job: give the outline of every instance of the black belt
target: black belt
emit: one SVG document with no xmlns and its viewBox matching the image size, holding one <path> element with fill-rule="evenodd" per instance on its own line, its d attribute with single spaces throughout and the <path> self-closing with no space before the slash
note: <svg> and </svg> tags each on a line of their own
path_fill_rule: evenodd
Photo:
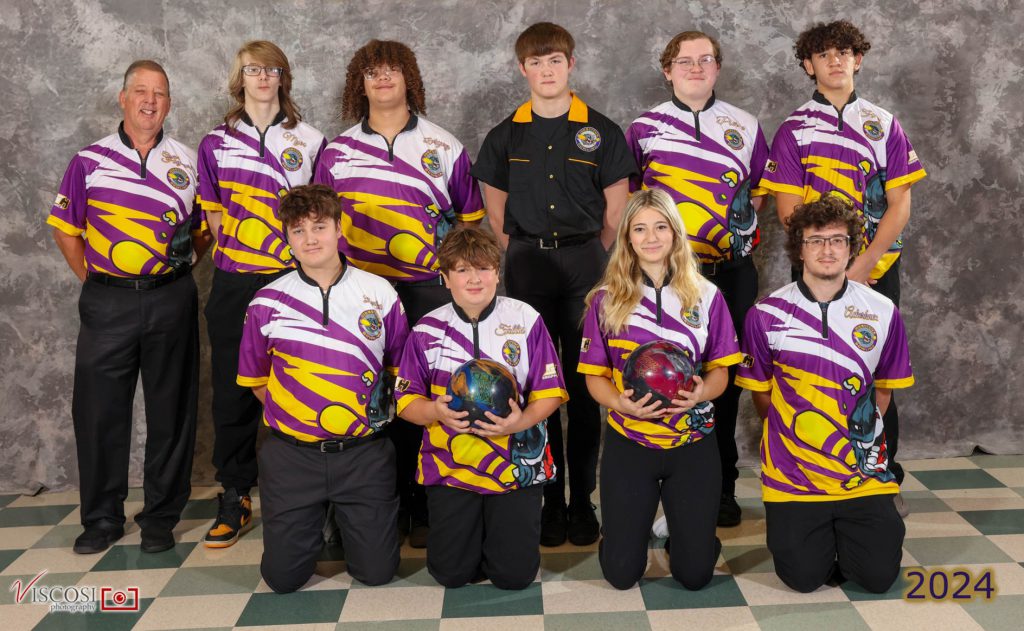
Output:
<svg viewBox="0 0 1024 631">
<path fill-rule="evenodd" d="M 380 438 L 384 434 L 379 431 L 368 436 L 360 437 L 344 437 L 336 439 L 319 441 L 304 441 L 273 428 L 270 428 L 272 435 L 291 444 L 298 446 L 317 450 L 323 453 L 337 453 L 354 448 Z"/>
<path fill-rule="evenodd" d="M 185 265 L 176 268 L 170 273 L 161 275 L 145 276 L 133 278 L 119 277 L 97 272 L 88 272 L 88 279 L 112 287 L 132 289 L 137 291 L 152 290 L 168 284 L 185 276 L 190 273 L 190 266 Z"/>
<path fill-rule="evenodd" d="M 395 285 L 400 285 L 406 287 L 423 287 L 444 286 L 443 278 L 440 275 L 434 279 L 430 279 L 418 281 L 395 281 Z"/>
<path fill-rule="evenodd" d="M 701 263 L 701 275 L 705 277 L 712 277 L 717 275 L 746 265 L 752 262 L 752 258 L 748 256 L 729 260 L 721 260 L 709 263 Z"/>
<path fill-rule="evenodd" d="M 528 235 L 513 234 L 509 238 L 532 245 L 541 249 L 555 249 L 583 244 L 597 238 L 597 234 L 574 235 L 570 236 L 550 239 Z"/>
</svg>

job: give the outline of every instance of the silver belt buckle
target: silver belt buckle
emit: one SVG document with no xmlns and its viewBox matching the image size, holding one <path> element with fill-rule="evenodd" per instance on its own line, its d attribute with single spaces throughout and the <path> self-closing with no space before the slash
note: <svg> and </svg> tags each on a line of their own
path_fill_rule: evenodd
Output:
<svg viewBox="0 0 1024 631">
<path fill-rule="evenodd" d="M 558 239 L 552 239 L 553 245 L 549 246 L 544 246 L 544 238 L 539 238 L 538 241 L 539 245 L 539 249 L 546 250 L 558 249 Z"/>
</svg>

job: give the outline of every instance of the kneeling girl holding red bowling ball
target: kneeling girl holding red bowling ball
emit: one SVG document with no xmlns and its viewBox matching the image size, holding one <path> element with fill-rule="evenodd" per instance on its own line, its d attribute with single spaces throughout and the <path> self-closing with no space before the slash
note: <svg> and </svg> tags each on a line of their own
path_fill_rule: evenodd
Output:
<svg viewBox="0 0 1024 631">
<path fill-rule="evenodd" d="M 721 546 L 715 534 L 721 486 L 721 473 L 711 400 L 722 394 L 728 381 L 727 367 L 741 361 L 734 328 L 725 301 L 717 288 L 701 276 L 677 208 L 663 190 L 641 190 L 632 195 L 624 211 L 608 266 L 600 284 L 587 297 L 579 371 L 585 375 L 589 392 L 608 412 L 600 474 L 600 498 L 604 529 L 598 557 L 605 578 L 616 588 L 627 589 L 636 584 L 646 570 L 649 535 L 660 500 L 673 538 L 670 556 L 671 574 L 688 589 L 700 589 L 710 581 Z M 669 341 L 697 367 L 692 389 L 662 394 L 667 405 L 651 392 L 642 395 L 623 383 L 628 358 L 640 345 L 659 340 Z M 663 347 L 644 362 L 671 371 L 673 357 Z"/>
<path fill-rule="evenodd" d="M 460 228 L 447 235 L 438 251 L 440 271 L 454 301 L 427 314 L 414 327 L 405 346 L 395 387 L 398 415 L 407 421 L 424 427 L 416 480 L 426 487 L 431 528 L 427 540 L 427 569 L 444 587 L 457 587 L 485 577 L 501 589 L 523 589 L 535 580 L 539 567 L 542 488 L 555 474 L 547 439 L 546 418 L 567 399 L 562 371 L 551 339 L 538 312 L 523 302 L 496 295 L 501 252 L 494 237 L 476 228 Z M 519 393 L 518 400 L 497 401 L 492 393 L 470 402 L 480 385 L 498 380 L 509 373 L 516 383 L 494 391 Z M 452 409 L 468 402 L 483 415 Z M 482 366 L 462 367 L 467 361 L 491 360 Z M 456 398 L 446 394 L 451 381 Z M 503 418 L 493 411 L 510 410 Z"/>
</svg>

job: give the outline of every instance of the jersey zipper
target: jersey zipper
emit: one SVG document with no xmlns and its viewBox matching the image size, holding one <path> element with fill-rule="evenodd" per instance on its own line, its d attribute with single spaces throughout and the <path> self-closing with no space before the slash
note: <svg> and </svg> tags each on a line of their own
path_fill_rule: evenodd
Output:
<svg viewBox="0 0 1024 631">
<path fill-rule="evenodd" d="M 830 302 L 818 302 L 821 312 L 821 317 L 822 327 L 821 334 L 823 339 L 828 339 L 828 309 Z"/>
<path fill-rule="evenodd" d="M 265 148 L 265 136 L 267 129 L 262 130 L 262 131 L 257 128 L 259 135 L 260 142 L 259 143 L 259 154 L 260 158 L 264 158 Z"/>
<path fill-rule="evenodd" d="M 662 308 L 661 293 L 662 287 L 657 287 L 659 288 L 655 288 L 656 298 L 656 323 L 660 326 L 662 323 Z"/>
<path fill-rule="evenodd" d="M 699 117 L 700 111 L 693 111 L 694 123 L 695 135 L 695 139 L 699 141 L 701 140 L 700 124 Z"/>
<path fill-rule="evenodd" d="M 846 106 L 844 104 L 843 108 L 835 108 L 837 112 L 838 116 L 838 120 L 837 131 L 843 131 L 844 127 L 843 112 Z"/>
<path fill-rule="evenodd" d="M 147 177 L 147 165 L 148 153 L 144 157 L 140 151 L 136 150 L 136 151 L 140 158 L 140 175 L 143 179 Z"/>
<path fill-rule="evenodd" d="M 322 326 L 327 327 L 329 320 L 329 296 L 331 289 L 333 286 L 327 288 L 327 290 L 321 290 L 323 303 L 322 316 Z"/>
<path fill-rule="evenodd" d="M 477 319 L 472 319 L 471 323 L 473 335 L 473 355 L 474 359 L 480 359 L 479 337 L 478 328 L 478 324 L 479 324 Z"/>
</svg>

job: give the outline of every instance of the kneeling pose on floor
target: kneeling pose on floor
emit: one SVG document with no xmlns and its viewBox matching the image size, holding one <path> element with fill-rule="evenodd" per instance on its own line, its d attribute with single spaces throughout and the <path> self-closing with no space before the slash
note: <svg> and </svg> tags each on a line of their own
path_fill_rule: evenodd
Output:
<svg viewBox="0 0 1024 631">
<path fill-rule="evenodd" d="M 556 475 L 547 439 L 546 418 L 568 398 L 555 350 L 539 313 L 522 301 L 496 296 L 500 251 L 494 237 L 476 228 L 459 228 L 449 234 L 439 249 L 440 270 L 454 301 L 425 315 L 412 330 L 404 351 L 396 387 L 397 413 L 405 420 L 424 427 L 417 474 L 418 482 L 426 486 L 431 527 L 427 542 L 427 567 L 432 576 L 445 587 L 457 587 L 484 577 L 501 589 L 523 589 L 535 580 L 539 568 L 542 486 Z M 450 409 L 454 398 L 446 393 L 450 381 L 456 394 L 466 394 L 461 386 L 476 387 L 458 368 L 470 360 L 488 360 L 490 375 L 476 374 L 481 382 L 507 372 L 520 396 L 488 403 L 490 408 L 506 405 L 511 411 L 503 418 L 487 410 L 485 419 L 470 420 L 467 412 Z"/>
<path fill-rule="evenodd" d="M 716 286 L 701 277 L 679 214 L 669 196 L 662 190 L 642 190 L 631 196 L 617 231 L 615 247 L 601 284 L 588 295 L 579 368 L 595 401 L 607 408 L 610 431 L 606 431 L 600 476 L 600 498 L 604 525 L 599 558 L 605 578 L 618 589 L 630 589 L 646 571 L 649 535 L 660 500 L 674 538 L 671 555 L 671 574 L 688 589 L 699 589 L 709 582 L 721 547 L 715 533 L 722 484 L 712 400 L 725 390 L 729 366 L 740 361 L 735 331 L 725 301 Z M 656 402 L 650 392 L 634 400 L 635 391 L 623 385 L 623 372 L 630 354 L 642 344 L 663 339 L 678 347 L 696 368 L 692 391 L 679 389 L 671 400 Z"/>
<path fill-rule="evenodd" d="M 258 453 L 264 548 L 261 569 L 264 580 L 276 593 L 296 591 L 312 576 L 323 543 L 322 534 L 328 503 L 333 504 L 343 540 L 349 575 L 368 585 L 390 582 L 399 563 L 399 543 L 394 526 L 398 507 L 395 485 L 395 453 L 390 441 L 378 439 L 389 418 L 390 387 L 409 328 L 396 292 L 387 281 L 349 265 L 336 249 L 340 233 L 340 205 L 336 194 L 327 186 L 311 185 L 291 189 L 278 210 L 299 268 L 259 290 L 248 308 L 240 353 L 238 384 L 251 388 L 264 405 L 263 419 L 272 434 Z"/>
</svg>

